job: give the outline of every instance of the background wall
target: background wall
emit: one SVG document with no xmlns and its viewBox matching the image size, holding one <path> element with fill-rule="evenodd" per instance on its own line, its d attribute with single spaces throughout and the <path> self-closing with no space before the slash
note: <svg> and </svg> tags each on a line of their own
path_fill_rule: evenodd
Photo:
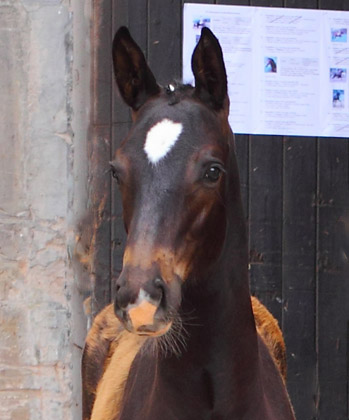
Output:
<svg viewBox="0 0 349 420">
<path fill-rule="evenodd" d="M 89 0 L 0 0 L 0 125 L 1 129 L 0 146 L 0 416 L 1 420 L 80 419 L 80 357 L 86 326 L 86 319 L 82 312 L 82 299 L 81 286 L 74 277 L 70 259 L 75 240 L 74 229 L 86 206 L 87 188 L 86 136 L 89 113 L 89 27 L 90 21 Z"/>
</svg>

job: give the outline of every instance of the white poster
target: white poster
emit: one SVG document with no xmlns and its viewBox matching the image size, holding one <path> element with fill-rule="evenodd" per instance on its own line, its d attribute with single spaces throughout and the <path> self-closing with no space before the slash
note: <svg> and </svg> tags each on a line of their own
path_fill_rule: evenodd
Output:
<svg viewBox="0 0 349 420">
<path fill-rule="evenodd" d="M 195 84 L 191 68 L 191 56 L 204 26 L 209 27 L 219 40 L 222 47 L 227 72 L 230 101 L 230 111 L 229 120 L 234 133 L 340 137 L 349 137 L 349 45 L 348 41 L 349 21 L 349 12 L 320 10 L 231 6 L 199 4 L 184 4 L 183 82 Z"/>
</svg>

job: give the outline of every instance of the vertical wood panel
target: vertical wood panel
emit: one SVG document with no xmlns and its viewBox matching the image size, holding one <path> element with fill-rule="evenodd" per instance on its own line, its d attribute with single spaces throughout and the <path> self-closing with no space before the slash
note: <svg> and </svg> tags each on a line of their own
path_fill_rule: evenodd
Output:
<svg viewBox="0 0 349 420">
<path fill-rule="evenodd" d="M 316 215 L 314 191 L 316 190 L 316 138 L 287 137 L 284 142 L 284 172 L 283 233 L 283 330 L 288 352 L 288 387 L 297 417 L 301 419 L 311 419 L 316 417 L 316 368 L 317 358 L 315 344 L 316 324 L 315 315 L 316 293 L 315 265 L 316 251 Z"/>
<path fill-rule="evenodd" d="M 91 87 L 92 91 L 91 124 L 90 139 L 88 148 L 89 162 L 89 210 L 91 217 L 93 235 L 91 239 L 93 252 L 92 259 L 92 277 L 94 281 L 92 293 L 92 313 L 95 314 L 110 301 L 110 193 L 110 180 L 105 171 L 110 155 L 111 133 L 111 76 L 110 57 L 104 53 L 111 50 L 111 40 L 110 36 L 112 23 L 111 16 L 111 0 L 100 2 L 93 2 L 93 8 L 94 24 L 91 32 L 92 60 L 92 71 L 93 77 Z"/>
<path fill-rule="evenodd" d="M 235 143 L 236 153 L 239 169 L 239 173 L 241 189 L 242 200 L 245 217 L 247 224 L 248 229 L 249 227 L 248 219 L 249 211 L 249 135 L 236 134 L 235 137 Z"/>
<path fill-rule="evenodd" d="M 110 302 L 110 209 L 111 205 L 110 188 L 110 178 L 107 173 L 110 150 L 110 126 L 95 126 L 92 130 L 91 137 L 92 137 L 89 148 L 89 207 L 93 213 L 92 218 L 93 228 L 92 247 L 93 251 L 92 274 L 94 281 L 92 293 L 92 310 L 93 314 L 98 313 L 106 304 Z"/>
<path fill-rule="evenodd" d="M 316 212 L 315 203 L 317 159 L 316 149 L 317 145 L 316 138 L 296 137 L 286 137 L 284 143 L 284 170 L 283 237 L 283 332 L 287 345 L 288 379 L 287 384 L 291 399 L 298 419 L 315 419 L 317 414 L 317 367 L 316 338 L 316 277 L 315 272 L 316 250 Z M 294 8 L 317 8 L 317 0 L 285 0 L 285 7 Z"/>
<path fill-rule="evenodd" d="M 128 0 L 129 29 L 134 39 L 140 47 L 147 58 L 148 53 L 147 49 L 148 31 L 148 1 Z"/>
<path fill-rule="evenodd" d="M 216 4 L 227 5 L 243 6 L 247 6 L 250 5 L 250 0 L 216 0 Z"/>
<path fill-rule="evenodd" d="M 347 0 L 318 0 L 318 4 L 319 4 L 318 8 L 320 9 L 337 10 L 348 10 L 349 8 Z"/>
<path fill-rule="evenodd" d="M 251 288 L 255 293 L 281 323 L 282 275 L 282 193 L 282 152 L 282 138 L 278 136 L 251 136 L 250 149 L 250 185 L 249 189 L 250 195 L 250 222 Z"/>
<path fill-rule="evenodd" d="M 153 72 L 157 80 L 161 85 L 165 85 L 174 79 L 180 80 L 182 73 L 181 60 L 182 42 L 182 6 L 180 0 L 151 0 L 149 3 L 148 18 L 148 61 Z"/>
<path fill-rule="evenodd" d="M 282 178 L 283 172 L 282 163 L 283 159 L 282 136 L 251 136 L 249 148 L 250 167 L 249 188 L 250 199 L 249 210 L 250 232 L 251 278 L 251 288 L 279 321 L 282 325 L 282 207 L 283 194 L 282 187 Z M 283 0 L 250 0 L 250 6 L 264 6 L 283 7 Z"/>
<path fill-rule="evenodd" d="M 348 290 L 348 280 L 339 261 L 340 259 L 338 254 L 340 239 L 339 233 L 336 227 L 339 220 L 349 207 L 348 162 L 348 141 L 344 139 L 319 139 L 318 160 L 318 255 L 318 282 L 317 289 L 318 295 L 317 308 L 318 336 L 317 341 L 319 357 L 318 375 L 319 379 L 319 420 L 324 420 L 330 418 L 336 420 L 347 418 L 348 392 L 347 338 L 348 308 L 349 297 Z"/>
<path fill-rule="evenodd" d="M 192 3 L 196 4 L 194 3 L 205 4 L 214 4 L 216 3 L 215 0 L 182 0 L 182 4 L 187 3 Z"/>
<path fill-rule="evenodd" d="M 112 7 L 112 30 L 109 35 L 111 38 L 111 43 L 116 32 L 120 26 L 125 26 L 129 27 L 129 11 L 128 0 L 113 0 Z M 130 121 L 130 112 L 129 108 L 125 105 L 120 95 L 116 85 L 115 79 L 113 74 L 112 87 L 112 117 L 113 123 L 124 123 Z M 112 61 L 112 53 L 111 48 L 109 51 L 105 51 L 105 55 L 108 55 L 109 59 L 109 66 L 113 66 Z M 132 37 L 134 35 L 131 33 Z"/>
<path fill-rule="evenodd" d="M 100 125 L 109 125 L 111 118 L 111 76 L 112 70 L 110 66 L 110 56 L 104 52 L 111 51 L 111 38 L 110 36 L 112 23 L 111 14 L 111 0 L 105 0 L 98 2 L 93 2 L 93 14 L 95 21 L 92 31 L 92 38 L 91 42 L 93 50 L 92 67 L 93 78 L 92 79 L 92 95 L 91 124 Z"/>
<path fill-rule="evenodd" d="M 340 239 L 336 226 L 339 219 L 344 213 L 349 204 L 348 165 L 348 140 L 344 139 L 325 138 L 319 139 L 318 156 L 318 195 L 317 199 L 318 211 L 318 253 L 317 270 L 318 274 L 317 291 L 317 323 L 318 329 L 317 346 L 319 358 L 318 372 L 319 388 L 319 407 L 318 420 L 332 419 L 334 420 L 345 419 L 349 418 L 348 407 L 348 305 L 349 300 L 348 289 L 348 279 L 338 261 L 338 246 Z M 349 3 L 344 0 L 319 0 L 319 7 L 323 9 L 349 10 Z"/>
</svg>

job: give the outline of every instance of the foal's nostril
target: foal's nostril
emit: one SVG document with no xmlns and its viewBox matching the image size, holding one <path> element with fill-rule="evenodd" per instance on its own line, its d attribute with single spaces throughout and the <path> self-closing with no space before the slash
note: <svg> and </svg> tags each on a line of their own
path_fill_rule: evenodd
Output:
<svg viewBox="0 0 349 420">
<path fill-rule="evenodd" d="M 159 299 L 161 300 L 163 297 L 165 293 L 165 288 L 166 286 L 164 281 L 159 277 L 155 278 L 153 283 L 155 287 L 157 294 L 160 294 Z"/>
<path fill-rule="evenodd" d="M 115 292 L 116 300 L 117 302 L 120 298 L 120 292 L 124 285 L 125 285 L 120 276 L 116 281 L 115 284 Z"/>
<path fill-rule="evenodd" d="M 162 287 L 164 282 L 163 281 L 161 278 L 157 277 L 156 279 L 155 277 L 154 284 L 155 286 L 160 288 L 161 287 Z"/>
<path fill-rule="evenodd" d="M 130 290 L 126 287 L 124 286 L 116 285 L 116 287 L 115 304 L 121 309 L 125 309 L 131 303 L 132 298 Z"/>
<path fill-rule="evenodd" d="M 165 284 L 163 280 L 161 278 L 157 277 L 156 279 L 155 277 L 154 283 L 155 289 L 161 293 L 160 299 L 162 298 L 165 292 Z"/>
<path fill-rule="evenodd" d="M 153 283 L 159 295 L 159 307 L 164 308 L 166 307 L 166 285 L 164 281 L 159 277 L 155 278 Z"/>
</svg>

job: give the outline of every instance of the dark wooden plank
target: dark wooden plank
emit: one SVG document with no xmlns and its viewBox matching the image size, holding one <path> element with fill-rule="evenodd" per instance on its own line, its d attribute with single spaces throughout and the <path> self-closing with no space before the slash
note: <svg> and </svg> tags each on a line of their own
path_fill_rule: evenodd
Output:
<svg viewBox="0 0 349 420">
<path fill-rule="evenodd" d="M 235 137 L 235 147 L 238 165 L 239 167 L 239 173 L 241 190 L 242 200 L 245 217 L 248 224 L 249 204 L 249 135 L 236 134 Z M 235 129 L 232 127 L 233 131 Z"/>
<path fill-rule="evenodd" d="M 93 287 L 92 294 L 92 311 L 94 315 L 110 302 L 110 207 L 110 175 L 108 174 L 111 143 L 110 136 L 110 126 L 94 126 L 91 135 L 91 140 L 89 146 L 89 208 L 92 213 L 93 233 L 91 247 L 93 255 L 92 268 Z"/>
<path fill-rule="evenodd" d="M 347 378 L 346 343 L 347 339 L 346 330 L 347 316 L 343 314 L 343 303 L 341 308 L 337 297 L 333 303 L 333 308 L 338 307 L 331 312 L 331 295 L 325 293 L 323 285 L 323 276 L 317 267 L 318 276 L 315 290 L 318 294 L 315 306 L 312 292 L 307 292 L 309 301 L 305 307 L 308 311 L 304 313 L 298 313 L 290 308 L 290 297 L 294 295 L 295 303 L 304 301 L 304 293 L 287 291 L 287 284 L 292 282 L 288 268 L 289 258 L 285 256 L 283 277 L 284 287 L 284 297 L 288 303 L 288 309 L 284 317 L 285 334 L 291 355 L 295 354 L 294 350 L 300 335 L 304 341 L 299 349 L 300 361 L 289 357 L 289 387 L 298 418 L 309 418 L 313 416 L 319 419 L 347 418 Z M 307 258 L 311 262 L 316 248 L 311 245 L 307 251 L 307 235 L 310 242 L 313 235 L 313 223 L 309 219 L 309 225 L 305 224 L 303 228 L 299 226 L 299 232 L 303 232 L 305 241 L 302 241 L 302 237 L 298 238 L 298 243 L 303 245 L 302 249 L 308 252 L 298 255 L 298 262 L 302 267 L 297 283 L 303 280 L 307 287 L 312 285 L 314 277 L 309 269 L 303 269 Z M 318 329 L 317 344 L 318 359 L 314 377 L 314 358 L 310 356 L 313 351 L 312 340 L 313 324 L 307 325 L 313 316 L 312 311 L 316 308 L 316 320 Z M 316 1 L 309 0 L 305 2 L 294 0 L 286 0 L 285 7 L 317 8 Z M 295 319 L 290 321 L 290 327 L 298 325 L 306 326 L 299 335 L 295 332 L 294 337 L 290 337 L 288 325 L 288 313 Z M 303 180 L 307 185 L 313 178 L 313 160 L 308 159 L 307 166 L 311 166 L 309 174 L 309 169 L 305 169 L 306 175 Z M 312 211 L 304 208 L 304 204 L 309 202 L 309 197 L 304 197 L 305 201 L 299 202 L 301 214 L 307 218 L 312 217 Z M 321 216 L 322 211 L 318 211 L 319 227 L 322 223 L 327 224 L 332 218 L 329 214 Z M 328 180 L 328 168 L 323 167 L 319 160 L 319 178 L 325 176 Z M 329 323 L 336 326 L 331 328 L 334 337 L 331 341 L 329 330 Z M 335 258 L 336 246 L 332 246 L 330 253 Z M 331 2 L 330 8 L 338 8 L 338 3 Z M 318 392 L 313 403 L 311 398 L 317 388 Z M 300 377 L 306 378 L 304 385 L 299 382 Z M 284 230 L 284 242 L 287 229 L 287 221 Z M 294 234 L 296 238 L 298 230 L 295 226 Z M 346 291 L 342 290 L 342 296 L 347 296 Z M 311 149 L 309 157 L 315 155 Z M 319 237 L 320 247 L 323 239 Z M 303 391 L 298 394 L 300 387 Z M 327 192 L 333 188 L 326 188 Z M 295 180 L 298 186 L 297 175 Z M 284 255 L 286 250 L 284 244 Z M 299 376 L 296 376 L 299 369 Z M 296 271 L 292 270 L 296 276 Z"/>
<path fill-rule="evenodd" d="M 299 290 L 314 291 L 315 287 L 314 268 L 315 259 L 316 229 L 315 225 L 316 219 L 315 198 L 314 193 L 316 190 L 317 175 L 316 170 L 317 146 L 315 138 L 293 137 L 295 138 L 286 137 L 284 143 L 284 178 L 283 243 L 283 256 L 284 274 L 288 276 L 289 283 L 285 285 L 285 293 L 288 289 Z"/>
<path fill-rule="evenodd" d="M 318 214 L 318 252 L 317 269 L 318 273 L 317 290 L 317 320 L 318 328 L 317 347 L 319 355 L 318 377 L 319 381 L 319 410 L 318 419 L 322 420 L 330 418 L 336 420 L 347 418 L 348 400 L 348 383 L 347 336 L 349 289 L 347 276 L 339 262 L 341 257 L 338 255 L 340 238 L 337 226 L 341 217 L 345 214 L 349 207 L 348 162 L 349 156 L 347 139 L 324 138 L 319 140 L 318 155 L 318 194 L 317 198 Z"/>
<path fill-rule="evenodd" d="M 93 9 L 94 23 L 92 29 L 92 39 L 91 43 L 92 51 L 92 89 L 91 124 L 102 125 L 109 125 L 111 118 L 111 89 L 112 69 L 110 65 L 110 54 L 106 54 L 106 51 L 111 52 L 111 38 L 110 36 L 112 23 L 111 14 L 111 0 L 107 0 L 103 2 L 93 2 Z"/>
<path fill-rule="evenodd" d="M 347 10 L 349 9 L 347 0 L 318 0 L 318 7 L 319 9 L 338 10 Z"/>
<path fill-rule="evenodd" d="M 312 9 L 317 9 L 318 7 L 318 0 L 285 0 L 284 5 L 287 8 L 293 8 Z"/>
<path fill-rule="evenodd" d="M 91 108 L 91 127 L 90 140 L 88 146 L 89 170 L 89 215 L 88 219 L 93 227 L 85 227 L 92 230 L 90 249 L 91 257 L 91 273 L 93 284 L 91 305 L 93 315 L 100 311 L 110 300 L 110 181 L 106 173 L 106 169 L 110 156 L 111 134 L 111 104 L 112 100 L 111 89 L 112 78 L 111 57 L 105 51 L 111 51 L 111 29 L 112 25 L 111 12 L 111 0 L 93 3 L 93 14 L 94 18 L 91 36 L 92 66 L 91 71 L 92 75 L 91 92 L 92 103 Z"/>
<path fill-rule="evenodd" d="M 293 137 L 287 137 L 284 143 L 284 185 L 283 268 L 283 331 L 287 347 L 288 363 L 288 376 L 287 385 L 297 418 L 302 419 L 315 419 L 317 414 L 317 392 L 318 388 L 317 377 L 316 326 L 316 277 L 315 270 L 316 248 L 316 210 L 314 204 L 317 177 L 316 172 L 317 165 L 316 158 L 317 143 L 315 138 Z M 285 7 L 317 8 L 317 0 L 285 0 Z"/>
<path fill-rule="evenodd" d="M 116 32 L 120 26 L 130 26 L 129 15 L 129 0 L 113 0 L 112 17 L 111 42 Z M 112 119 L 113 123 L 119 123 L 126 122 L 130 121 L 131 117 L 129 108 L 125 105 L 120 95 L 117 87 L 115 81 L 114 74 L 113 77 L 113 82 L 112 91 L 113 95 L 112 102 Z M 111 49 L 104 53 L 110 57 L 110 61 L 109 65 L 112 70 Z M 134 38 L 136 36 L 131 30 L 131 34 Z M 130 3 L 134 3 L 133 1 Z"/>
<path fill-rule="evenodd" d="M 315 138 L 293 137 L 285 137 L 284 144 L 283 195 L 283 242 L 282 265 L 283 289 L 283 330 L 288 352 L 288 390 L 298 419 L 311 419 L 316 417 L 316 401 L 317 357 L 315 345 L 316 329 L 315 307 L 316 303 L 316 280 L 315 276 L 316 240 L 316 210 L 314 204 L 314 193 L 317 179 L 316 168 L 317 151 Z"/>
<path fill-rule="evenodd" d="M 283 276 L 285 274 L 283 264 L 283 219 L 284 177 L 286 172 L 282 162 L 284 148 L 281 136 L 252 136 L 250 142 L 250 232 L 251 266 L 251 281 L 252 291 L 256 290 L 256 293 L 278 319 L 280 324 L 286 326 L 290 332 L 295 330 L 292 318 L 293 311 L 301 319 L 303 315 L 302 309 L 314 300 L 306 291 L 301 296 L 299 292 L 292 294 L 287 294 L 285 302 Z M 300 358 L 302 345 L 295 333 L 287 339 L 286 333 L 287 346 L 292 342 L 291 347 L 286 347 L 289 361 L 289 386 L 292 400 L 295 400 L 295 407 L 297 412 L 304 413 L 312 412 L 312 402 L 304 402 L 304 392 L 297 392 L 300 385 L 304 389 L 309 386 L 308 378 L 304 381 L 305 375 L 300 378 L 296 374 L 303 362 Z M 274 0 L 251 0 L 250 4 L 255 6 L 284 7 L 283 1 Z M 262 293 L 258 290 L 261 279 L 268 284 L 269 290 Z M 308 321 L 305 325 L 314 327 L 314 318 L 312 324 L 308 317 L 303 321 Z M 312 417 L 297 417 L 307 419 Z M 310 272 L 310 277 L 314 273 Z M 314 386 L 309 389 L 313 390 Z M 304 331 L 304 335 L 308 334 Z"/>
<path fill-rule="evenodd" d="M 251 6 L 260 7 L 284 7 L 283 0 L 250 0 L 250 4 Z"/>
<path fill-rule="evenodd" d="M 182 11 L 182 5 L 180 0 L 153 0 L 149 2 L 148 9 L 148 61 L 153 72 L 158 82 L 162 85 L 166 85 L 174 79 L 181 80 L 182 71 L 181 64 L 182 61 L 181 56 L 182 33 L 181 29 Z"/>
<path fill-rule="evenodd" d="M 250 273 L 251 289 L 269 309 L 282 325 L 282 269 L 281 265 L 282 257 L 282 136 L 250 136 L 249 151 L 250 164 L 249 169 L 249 209 Z M 250 0 L 250 6 L 270 6 L 283 7 L 282 0 Z M 259 291 L 257 285 L 265 282 L 265 291 Z"/>
<path fill-rule="evenodd" d="M 242 5 L 242 6 L 246 5 L 246 6 L 250 4 L 250 0 L 217 0 L 216 3 L 216 4 L 227 5 Z"/>
<path fill-rule="evenodd" d="M 146 57 L 147 58 L 148 53 L 147 49 L 148 29 L 148 6 L 147 1 L 132 0 L 128 0 L 128 11 L 129 25 L 129 29 L 133 37 L 142 50 Z"/>
<path fill-rule="evenodd" d="M 216 3 L 217 4 L 224 4 L 232 6 L 249 6 L 250 4 L 250 0 L 217 0 Z"/>
<path fill-rule="evenodd" d="M 344 214 L 348 204 L 348 141 L 344 139 L 320 139 L 318 149 L 318 171 L 317 214 L 318 221 L 317 268 L 317 337 L 319 394 L 318 399 L 318 420 L 331 419 L 343 419 L 349 417 L 348 406 L 348 314 L 348 287 L 347 276 L 339 264 L 338 247 L 340 240 L 336 226 L 340 217 Z M 344 10 L 349 10 L 348 2 L 344 0 L 319 0 L 319 8 L 323 9 Z"/>
<path fill-rule="evenodd" d="M 282 209 L 282 162 L 283 158 L 282 137 L 278 136 L 251 136 L 249 147 L 249 200 L 250 264 L 251 268 L 250 275 L 252 293 L 256 290 L 256 294 L 282 325 Z M 250 6 L 266 6 L 283 7 L 283 0 L 250 0 Z M 256 286 L 261 281 L 267 285 L 265 292 L 258 292 Z"/>
<path fill-rule="evenodd" d="M 197 4 L 195 3 L 202 4 L 215 4 L 215 1 L 213 0 L 184 0 L 184 1 L 182 0 L 182 4 L 187 3 L 192 3 Z"/>
<path fill-rule="evenodd" d="M 249 206 L 250 236 L 250 266 L 251 286 L 252 290 L 268 307 L 281 323 L 282 275 L 282 186 L 282 138 L 278 136 L 251 136 L 250 147 L 250 173 L 249 182 L 250 202 Z M 261 284 L 264 285 L 261 291 Z"/>
</svg>

